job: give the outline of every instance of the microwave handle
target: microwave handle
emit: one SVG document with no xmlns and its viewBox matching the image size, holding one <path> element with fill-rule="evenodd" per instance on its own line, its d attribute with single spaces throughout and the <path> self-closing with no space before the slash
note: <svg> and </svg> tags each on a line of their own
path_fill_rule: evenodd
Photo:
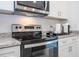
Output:
<svg viewBox="0 0 79 59">
<path fill-rule="evenodd" d="M 24 45 L 24 48 L 29 48 L 36 47 L 49 44 L 57 42 L 57 40 L 52 41 L 46 42 L 33 44 Z"/>
</svg>

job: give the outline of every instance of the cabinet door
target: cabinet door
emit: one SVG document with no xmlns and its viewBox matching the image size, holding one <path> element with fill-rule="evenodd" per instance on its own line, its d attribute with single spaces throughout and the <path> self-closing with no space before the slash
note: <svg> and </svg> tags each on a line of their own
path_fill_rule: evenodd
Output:
<svg viewBox="0 0 79 59">
<path fill-rule="evenodd" d="M 73 54 L 73 58 L 74 56 L 77 57 L 78 57 L 78 49 L 79 51 L 78 46 L 78 42 L 77 35 L 73 37 L 71 37 L 71 38 L 73 46 L 73 52 L 72 50 Z"/>
<path fill-rule="evenodd" d="M 77 57 L 78 52 L 77 54 L 78 51 L 77 48 L 77 44 L 69 44 L 69 45 L 61 47 L 59 47 L 59 57 Z"/>
<path fill-rule="evenodd" d="M 61 18 L 66 18 L 67 14 L 67 5 L 66 7 L 67 3 L 65 0 L 65 2 L 63 1 L 50 1 L 50 10 L 49 8 L 50 12 L 49 16 L 51 16 Z"/>
<path fill-rule="evenodd" d="M 72 57 L 78 57 L 78 44 L 74 44 L 72 48 Z"/>
<path fill-rule="evenodd" d="M 0 1 L 0 10 L 3 10 L 14 11 L 14 2 L 12 1 Z"/>
<path fill-rule="evenodd" d="M 50 0 L 49 7 L 50 7 L 49 10 L 49 16 L 54 17 L 58 17 L 58 14 L 57 16 L 58 12 L 58 9 L 57 4 L 58 6 L 57 2 L 51 1 Z"/>
<path fill-rule="evenodd" d="M 59 57 L 66 57 L 67 55 L 66 48 L 64 47 L 59 47 L 58 54 Z"/>
<path fill-rule="evenodd" d="M 78 58 L 79 56 L 79 36 L 77 36 L 78 46 L 77 45 L 78 49 Z"/>
<path fill-rule="evenodd" d="M 60 47 L 59 50 L 59 57 L 71 57 L 72 55 L 72 47 L 70 46 L 62 46 L 64 47 Z"/>
<path fill-rule="evenodd" d="M 58 4 L 58 17 L 63 18 L 67 18 L 67 2 L 65 1 L 61 1 L 57 2 Z"/>
<path fill-rule="evenodd" d="M 20 57 L 20 46 L 14 46 L 16 47 L 12 47 L 0 49 L 0 57 Z"/>
</svg>

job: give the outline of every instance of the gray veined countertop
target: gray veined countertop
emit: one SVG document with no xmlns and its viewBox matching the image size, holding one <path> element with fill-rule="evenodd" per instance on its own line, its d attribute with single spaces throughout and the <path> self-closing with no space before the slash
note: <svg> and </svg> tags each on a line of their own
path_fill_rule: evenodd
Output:
<svg viewBox="0 0 79 59">
<path fill-rule="evenodd" d="M 14 46 L 18 46 L 22 43 L 17 40 L 13 38 L 12 37 L 11 31 L 10 33 L 0 33 L 0 50 L 2 48 L 6 48 Z"/>
<path fill-rule="evenodd" d="M 15 46 L 19 46 L 21 43 L 17 40 L 13 38 L 0 38 L 0 49 L 3 48 L 5 48 Z"/>
<path fill-rule="evenodd" d="M 63 35 L 59 35 L 58 37 L 59 39 L 66 38 L 70 37 L 79 36 L 79 31 L 75 31 L 73 32 L 69 33 L 71 34 Z"/>
<path fill-rule="evenodd" d="M 2 48 L 6 48 L 14 46 L 20 46 L 21 42 L 11 37 L 11 33 L 0 33 L 0 50 Z M 57 37 L 60 39 L 70 37 L 75 36 L 79 36 L 79 32 L 73 32 L 68 35 L 61 35 Z"/>
</svg>

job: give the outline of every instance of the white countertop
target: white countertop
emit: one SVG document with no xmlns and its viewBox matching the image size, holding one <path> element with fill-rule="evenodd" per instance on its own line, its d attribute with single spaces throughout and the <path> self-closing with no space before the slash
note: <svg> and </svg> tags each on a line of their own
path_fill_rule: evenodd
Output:
<svg viewBox="0 0 79 59">
<path fill-rule="evenodd" d="M 7 32 L 5 35 L 3 34 L 0 35 L 0 49 L 3 48 L 14 46 L 18 46 L 19 45 L 20 47 L 21 42 L 19 42 L 19 41 L 15 39 L 10 36 L 11 34 L 8 35 Z M 74 33 L 70 33 L 69 35 L 62 35 L 58 36 L 59 39 L 64 38 L 75 36 L 78 36 L 79 34 L 79 32 L 72 32 Z"/>
<path fill-rule="evenodd" d="M 0 48 L 4 48 L 14 46 L 20 45 L 22 43 L 17 40 L 13 38 L 0 38 Z"/>
<path fill-rule="evenodd" d="M 72 33 L 65 35 L 59 35 L 58 37 L 59 39 L 64 38 L 75 36 L 79 36 L 79 33 L 77 32 L 72 32 Z"/>
</svg>

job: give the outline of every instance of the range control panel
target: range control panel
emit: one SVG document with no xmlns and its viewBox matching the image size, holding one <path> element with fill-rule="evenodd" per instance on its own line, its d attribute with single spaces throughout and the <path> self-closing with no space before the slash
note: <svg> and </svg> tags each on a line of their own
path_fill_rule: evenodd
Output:
<svg viewBox="0 0 79 59">
<path fill-rule="evenodd" d="M 32 31 L 41 31 L 42 30 L 41 25 L 26 25 L 16 24 L 12 24 L 12 32 L 19 32 Z"/>
</svg>

